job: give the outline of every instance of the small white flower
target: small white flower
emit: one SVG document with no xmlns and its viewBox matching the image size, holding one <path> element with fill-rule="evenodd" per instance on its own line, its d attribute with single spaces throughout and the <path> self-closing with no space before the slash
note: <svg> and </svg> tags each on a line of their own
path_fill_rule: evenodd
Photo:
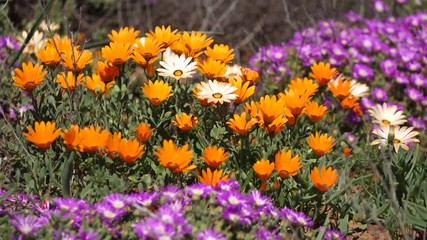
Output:
<svg viewBox="0 0 427 240">
<path fill-rule="evenodd" d="M 403 113 L 403 111 L 399 111 L 397 110 L 397 106 L 393 105 L 390 106 L 385 103 L 383 103 L 383 105 L 378 104 L 373 107 L 370 109 L 368 111 L 370 115 L 373 119 L 373 123 L 378 124 L 384 126 L 389 125 L 396 126 L 404 124 L 407 120 L 406 121 L 406 117 Z"/>
<path fill-rule="evenodd" d="M 235 64 L 231 66 L 229 66 L 228 65 L 227 70 L 226 73 L 222 76 L 226 78 L 238 77 L 242 77 L 241 68 L 243 68 L 239 65 Z"/>
<path fill-rule="evenodd" d="M 34 33 L 34 34 L 28 43 L 25 47 L 23 51 L 23 53 L 27 54 L 31 54 L 36 53 L 44 47 L 46 40 L 44 37 L 43 33 L 36 30 Z M 20 43 L 22 45 L 25 41 L 28 35 L 28 33 L 29 32 L 23 31 L 21 36 L 18 36 L 17 39 Z"/>
<path fill-rule="evenodd" d="M 190 57 L 186 58 L 187 57 L 183 54 L 179 56 L 178 55 L 169 57 L 164 60 L 159 62 L 160 64 L 163 68 L 158 68 L 157 71 L 158 71 L 160 76 L 167 77 L 171 77 L 175 79 L 176 80 L 178 80 L 190 77 L 195 73 L 197 68 L 197 63 L 191 60 L 194 60 Z"/>
<path fill-rule="evenodd" d="M 234 93 L 237 89 L 237 88 L 228 83 L 221 82 L 209 80 L 208 82 L 203 82 L 199 85 L 196 87 L 200 90 L 197 94 L 197 98 L 201 99 L 205 99 L 210 103 L 218 103 L 222 104 L 225 102 L 230 102 L 236 99 L 238 95 Z"/>
<path fill-rule="evenodd" d="M 356 97 L 363 97 L 369 95 L 369 92 L 370 90 L 368 85 L 358 82 L 355 80 L 351 80 L 350 87 L 350 91 L 351 95 L 355 96 Z"/>
<path fill-rule="evenodd" d="M 370 143 L 372 145 L 387 146 L 389 142 L 393 145 L 396 154 L 400 148 L 402 148 L 407 151 L 409 148 L 408 144 L 413 143 L 417 143 L 420 141 L 416 137 L 420 133 L 416 131 L 413 131 L 414 127 L 410 127 L 402 126 L 404 127 L 386 125 L 388 126 L 379 126 L 379 128 L 376 128 L 371 132 L 379 137 L 379 138 Z"/>
</svg>

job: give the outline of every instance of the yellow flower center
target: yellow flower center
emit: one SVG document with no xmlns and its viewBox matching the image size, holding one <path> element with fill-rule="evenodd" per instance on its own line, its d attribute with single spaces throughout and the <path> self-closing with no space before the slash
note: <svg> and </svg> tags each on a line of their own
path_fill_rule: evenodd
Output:
<svg viewBox="0 0 427 240">
<path fill-rule="evenodd" d="M 213 97 L 217 99 L 223 98 L 221 97 L 224 96 L 220 93 L 216 93 L 212 94 Z"/>
<path fill-rule="evenodd" d="M 394 139 L 393 142 L 393 144 L 398 144 L 402 142 L 398 139 Z"/>
<path fill-rule="evenodd" d="M 380 122 L 382 122 L 382 124 L 388 126 L 386 125 L 390 125 L 390 121 L 389 121 L 385 119 L 384 119 Z"/>
<path fill-rule="evenodd" d="M 184 71 L 179 70 L 175 70 L 173 73 L 174 76 L 179 76 L 177 77 L 182 76 L 183 72 Z"/>
</svg>

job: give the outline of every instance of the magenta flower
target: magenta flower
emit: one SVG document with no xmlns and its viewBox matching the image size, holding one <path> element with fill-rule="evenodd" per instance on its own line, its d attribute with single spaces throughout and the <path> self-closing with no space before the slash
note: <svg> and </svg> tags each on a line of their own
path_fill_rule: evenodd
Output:
<svg viewBox="0 0 427 240">
<path fill-rule="evenodd" d="M 221 233 L 215 231 L 211 229 L 206 229 L 200 232 L 196 235 L 196 240 L 207 240 L 205 239 L 214 240 L 227 240 L 227 238 Z"/>
<path fill-rule="evenodd" d="M 16 214 L 11 217 L 10 221 L 11 225 L 15 228 L 15 230 L 24 236 L 29 236 L 34 235 L 48 223 L 48 220 L 45 218 L 41 218 L 34 216 L 31 215 L 25 216 L 18 214 Z"/>
</svg>

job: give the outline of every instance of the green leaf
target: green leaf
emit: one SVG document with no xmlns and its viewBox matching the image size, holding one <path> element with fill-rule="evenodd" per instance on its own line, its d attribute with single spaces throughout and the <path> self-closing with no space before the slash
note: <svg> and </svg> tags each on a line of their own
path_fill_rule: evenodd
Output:
<svg viewBox="0 0 427 240">
<path fill-rule="evenodd" d="M 81 198 L 85 198 L 88 194 L 90 192 L 94 190 L 92 185 L 94 184 L 91 182 L 87 185 L 86 185 L 81 192 L 79 197 Z"/>
<path fill-rule="evenodd" d="M 347 213 L 344 218 L 343 218 L 338 221 L 339 225 L 338 227 L 341 232 L 345 235 L 346 235 L 348 231 L 348 226 L 349 216 Z"/>
<path fill-rule="evenodd" d="M 73 176 L 73 166 L 74 152 L 72 152 L 64 164 L 61 178 L 62 192 L 65 197 L 70 197 L 71 193 L 70 189 L 71 185 L 71 181 Z"/>
</svg>

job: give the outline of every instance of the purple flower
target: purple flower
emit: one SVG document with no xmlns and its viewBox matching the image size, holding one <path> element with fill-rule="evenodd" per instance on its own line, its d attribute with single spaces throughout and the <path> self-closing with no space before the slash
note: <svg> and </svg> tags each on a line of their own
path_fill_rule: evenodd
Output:
<svg viewBox="0 0 427 240">
<path fill-rule="evenodd" d="M 239 187 L 239 183 L 236 181 L 220 181 L 215 188 L 218 191 L 238 191 L 240 186 Z"/>
<path fill-rule="evenodd" d="M 96 211 L 103 220 L 107 222 L 111 222 L 119 219 L 125 215 L 126 213 L 127 212 L 123 209 L 118 209 L 114 207 L 108 203 L 101 202 L 97 204 L 96 205 Z"/>
<path fill-rule="evenodd" d="M 374 73 L 372 69 L 369 67 L 363 64 L 355 64 L 353 68 L 353 77 L 356 79 L 360 79 L 369 80 L 373 77 Z"/>
<path fill-rule="evenodd" d="M 352 133 L 350 132 L 345 132 L 343 135 L 345 140 L 348 144 L 353 145 L 357 143 L 358 139 L 358 137 Z"/>
<path fill-rule="evenodd" d="M 30 215 L 26 216 L 16 214 L 12 216 L 10 220 L 11 225 L 15 228 L 15 230 L 21 233 L 22 235 L 27 236 L 36 234 L 39 230 L 45 226 L 48 222 L 46 218 L 41 218 L 34 216 Z"/>
<path fill-rule="evenodd" d="M 421 87 L 427 87 L 427 78 L 422 74 L 412 74 L 410 77 L 410 81 L 414 86 Z"/>
<path fill-rule="evenodd" d="M 345 239 L 341 232 L 337 230 L 331 230 L 330 229 L 326 230 L 326 231 L 323 239 L 326 240 L 343 240 Z"/>
<path fill-rule="evenodd" d="M 13 37 L 9 36 L 0 36 L 0 50 L 5 47 L 6 47 L 13 50 L 19 50 L 20 46 L 19 46 L 18 42 L 11 38 Z"/>
<path fill-rule="evenodd" d="M 238 191 L 234 190 L 229 191 L 219 192 L 217 195 L 217 200 L 218 204 L 224 207 L 231 208 L 241 208 L 243 204 L 245 204 L 248 202 L 247 201 L 243 195 Z"/>
<path fill-rule="evenodd" d="M 426 128 L 426 126 L 423 120 L 419 118 L 415 117 L 409 117 L 408 120 L 408 124 L 413 127 L 418 129 L 422 129 L 422 130 Z"/>
<path fill-rule="evenodd" d="M 409 79 L 404 72 L 397 72 L 395 75 L 395 79 L 397 83 L 407 85 L 405 84 L 409 84 Z"/>
<path fill-rule="evenodd" d="M 395 61 L 391 59 L 387 58 L 389 59 L 383 59 L 385 60 L 381 61 L 380 66 L 381 71 L 383 71 L 386 76 L 391 77 L 396 73 L 397 69 L 397 65 Z"/>
<path fill-rule="evenodd" d="M 359 14 L 355 12 L 351 11 L 350 11 L 346 13 L 345 16 L 347 20 L 348 21 L 352 23 L 356 23 L 357 22 L 362 21 L 363 17 Z"/>
<path fill-rule="evenodd" d="M 420 63 L 416 61 L 408 61 L 410 62 L 405 62 L 405 67 L 409 70 L 413 72 L 418 72 L 420 71 L 422 67 Z"/>
<path fill-rule="evenodd" d="M 139 238 L 144 239 L 172 239 L 173 236 L 175 236 L 174 226 L 170 224 L 167 224 L 155 217 L 150 217 L 148 218 L 140 221 L 133 225 L 133 229 L 135 233 Z"/>
<path fill-rule="evenodd" d="M 191 185 L 186 187 L 185 189 L 189 197 L 193 199 L 206 198 L 212 193 L 213 189 L 213 187 L 209 185 L 203 184 L 193 184 Z"/>
<path fill-rule="evenodd" d="M 141 206 L 148 207 L 152 206 L 156 204 L 160 197 L 160 194 L 157 192 L 142 192 L 138 193 L 133 193 L 128 195 L 127 198 L 130 204 L 131 203 L 136 204 Z"/>
<path fill-rule="evenodd" d="M 274 62 L 282 62 L 287 56 L 287 55 L 283 47 L 272 45 L 268 47 L 267 47 L 266 51 L 266 55 Z"/>
<path fill-rule="evenodd" d="M 103 202 L 110 205 L 111 206 L 116 209 L 125 209 L 129 201 L 125 195 L 117 193 L 112 193 L 104 198 Z"/>
<path fill-rule="evenodd" d="M 182 197 L 182 190 L 179 188 L 175 186 L 171 185 L 164 187 L 160 190 L 161 194 L 161 197 L 164 198 L 165 201 L 171 201 L 176 199 Z"/>
<path fill-rule="evenodd" d="M 423 100 L 424 98 L 424 96 L 422 92 L 416 88 L 410 87 L 406 87 L 404 91 L 407 97 L 408 97 L 412 100 L 418 102 Z"/>
<path fill-rule="evenodd" d="M 254 191 L 252 191 L 247 194 L 247 198 L 250 204 L 251 204 L 256 208 L 261 208 L 272 205 L 271 199 L 267 197 L 262 195 L 260 191 L 256 190 Z"/>
<path fill-rule="evenodd" d="M 227 238 L 221 233 L 215 231 L 211 229 L 206 229 L 200 232 L 196 235 L 196 240 L 226 240 Z"/>
<path fill-rule="evenodd" d="M 313 226 L 313 223 L 310 217 L 307 216 L 303 213 L 287 208 L 283 208 L 281 211 L 281 219 L 285 220 L 291 223 L 292 224 L 297 224 L 302 226 L 309 227 Z"/>
<path fill-rule="evenodd" d="M 387 92 L 384 89 L 380 88 L 374 88 L 372 92 L 372 95 L 374 99 L 375 100 L 379 102 L 386 102 L 388 98 L 387 96 Z"/>
<path fill-rule="evenodd" d="M 379 13 L 383 13 L 389 11 L 389 7 L 386 3 L 381 0 L 375 0 L 374 3 L 373 7 L 375 11 Z"/>
<path fill-rule="evenodd" d="M 273 240 L 273 239 L 280 240 L 284 238 L 280 236 L 276 233 L 279 231 L 275 230 L 269 230 L 264 227 L 261 227 L 257 229 L 255 233 L 255 239 L 258 240 L 262 240 L 266 239 Z"/>
</svg>

